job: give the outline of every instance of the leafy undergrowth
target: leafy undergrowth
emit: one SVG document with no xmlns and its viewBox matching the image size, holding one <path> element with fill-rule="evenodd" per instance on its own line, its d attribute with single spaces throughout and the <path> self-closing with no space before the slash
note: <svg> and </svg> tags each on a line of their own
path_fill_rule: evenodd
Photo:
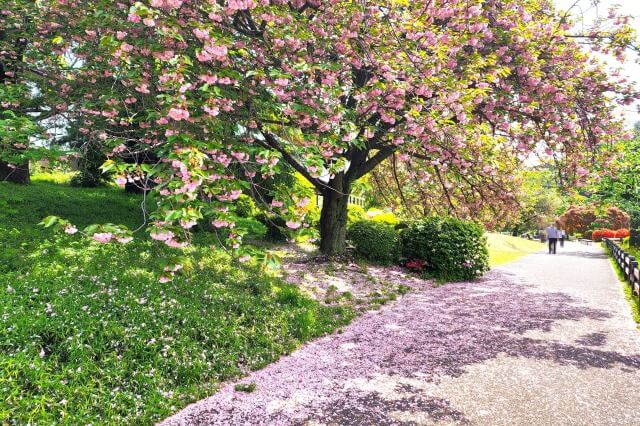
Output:
<svg viewBox="0 0 640 426">
<path fill-rule="evenodd" d="M 487 233 L 487 241 L 489 252 L 489 262 L 492 267 L 512 262 L 522 257 L 539 251 L 545 248 L 544 244 L 533 240 L 528 240 L 518 237 L 493 233 Z"/>
<path fill-rule="evenodd" d="M 163 260 L 174 252 L 143 237 L 127 245 L 103 245 L 73 236 L 57 235 L 36 225 L 45 215 L 60 215 L 80 226 L 98 222 L 122 223 L 134 228 L 141 224 L 140 197 L 127 195 L 114 188 L 80 189 L 35 179 L 34 184 L 24 187 L 0 182 L 0 393 L 0 423 L 32 424 L 150 424 L 213 392 L 220 381 L 263 366 L 292 351 L 304 341 L 331 331 L 350 321 L 354 310 L 343 306 L 325 306 L 303 295 L 299 289 L 250 266 L 239 267 L 225 253 L 211 248 L 204 236 L 188 249 L 184 275 L 178 275 L 173 283 L 159 284 L 157 279 Z"/>
<path fill-rule="evenodd" d="M 634 296 L 632 287 L 626 279 L 623 272 L 614 260 L 610 249 L 603 243 L 602 246 L 608 255 L 611 263 L 622 286 L 625 297 L 631 307 L 633 320 L 640 326 L 640 302 L 635 294 Z M 631 255 L 636 257 L 640 255 L 640 251 L 636 248 L 632 247 L 631 248 L 627 245 L 624 249 Z"/>
</svg>

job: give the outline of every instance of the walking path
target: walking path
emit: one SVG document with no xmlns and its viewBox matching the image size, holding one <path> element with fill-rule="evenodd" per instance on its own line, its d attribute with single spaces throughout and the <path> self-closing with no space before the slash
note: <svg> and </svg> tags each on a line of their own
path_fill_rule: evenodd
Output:
<svg viewBox="0 0 640 426">
<path fill-rule="evenodd" d="M 640 335 L 631 317 L 630 310 L 607 258 L 600 248 L 568 243 L 555 256 L 544 253 L 531 255 L 493 271 L 478 282 L 448 284 L 442 287 L 417 289 L 402 298 L 394 305 L 362 315 L 342 332 L 309 343 L 291 355 L 241 380 L 258 385 L 253 393 L 236 392 L 232 383 L 211 397 L 192 405 L 165 421 L 163 425 L 267 425 L 288 424 L 311 425 L 332 424 L 351 425 L 441 424 L 508 425 L 640 425 L 637 403 L 640 390 Z"/>
</svg>

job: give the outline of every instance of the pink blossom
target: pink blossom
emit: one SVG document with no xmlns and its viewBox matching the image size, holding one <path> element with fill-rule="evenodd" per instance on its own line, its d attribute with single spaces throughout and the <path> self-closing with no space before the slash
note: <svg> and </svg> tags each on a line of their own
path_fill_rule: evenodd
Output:
<svg viewBox="0 0 640 426">
<path fill-rule="evenodd" d="M 152 232 L 150 235 L 152 239 L 160 241 L 165 241 L 171 239 L 174 235 L 174 233 L 170 231 L 166 231 L 162 232 Z"/>
<path fill-rule="evenodd" d="M 310 204 L 310 199 L 307 197 L 305 197 L 300 200 L 299 199 L 298 204 L 297 202 L 298 207 L 303 208 Z"/>
<path fill-rule="evenodd" d="M 219 228 L 227 227 L 229 224 L 230 223 L 225 220 L 217 219 L 213 221 L 212 224 L 214 227 Z"/>
<path fill-rule="evenodd" d="M 175 248 L 182 248 L 187 246 L 189 244 L 186 242 L 180 242 L 173 239 L 170 239 L 165 241 L 165 244 L 170 247 Z"/>
<path fill-rule="evenodd" d="M 297 229 L 301 227 L 301 224 L 302 223 L 289 220 L 289 221 L 286 222 L 286 226 L 291 229 Z"/>
<path fill-rule="evenodd" d="M 66 224 L 64 228 L 64 232 L 70 235 L 77 233 L 78 229 L 74 226 L 70 224 Z"/>
<path fill-rule="evenodd" d="M 176 121 L 178 121 L 185 120 L 189 118 L 189 113 L 186 109 L 174 107 L 169 110 L 168 115 L 171 118 Z"/>
<path fill-rule="evenodd" d="M 96 241 L 102 243 L 107 243 L 112 239 L 113 235 L 112 233 L 106 232 L 104 233 L 97 233 L 93 234 L 92 238 Z"/>
</svg>

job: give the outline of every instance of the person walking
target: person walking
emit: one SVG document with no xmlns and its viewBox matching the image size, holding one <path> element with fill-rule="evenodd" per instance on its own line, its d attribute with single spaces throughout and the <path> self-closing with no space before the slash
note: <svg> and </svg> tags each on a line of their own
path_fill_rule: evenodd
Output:
<svg viewBox="0 0 640 426">
<path fill-rule="evenodd" d="M 550 226 L 546 228 L 547 239 L 548 239 L 549 254 L 556 254 L 556 249 L 558 237 L 558 230 L 555 225 L 556 224 L 551 224 Z"/>
<path fill-rule="evenodd" d="M 562 229 L 558 229 L 558 238 L 560 242 L 560 247 L 563 248 L 564 246 L 564 242 L 566 235 L 565 231 Z"/>
</svg>

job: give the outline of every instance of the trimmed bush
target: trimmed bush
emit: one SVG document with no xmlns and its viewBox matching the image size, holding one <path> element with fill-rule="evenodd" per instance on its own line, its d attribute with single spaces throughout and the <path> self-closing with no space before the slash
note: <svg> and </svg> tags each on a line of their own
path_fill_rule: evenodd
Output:
<svg viewBox="0 0 640 426">
<path fill-rule="evenodd" d="M 630 230 L 628 229 L 619 229 L 615 231 L 615 238 L 626 238 L 630 236 Z"/>
<path fill-rule="evenodd" d="M 366 220 L 362 220 L 354 223 L 349 227 L 347 237 L 354 245 L 356 254 L 371 261 L 387 264 L 397 260 L 398 254 L 398 235 L 392 226 L 387 225 L 383 223 Z"/>
<path fill-rule="evenodd" d="M 592 239 L 596 242 L 601 242 L 603 238 L 615 238 L 616 236 L 616 231 L 608 229 L 598 229 L 592 232 Z"/>
<path fill-rule="evenodd" d="M 425 270 L 439 279 L 451 281 L 467 280 L 477 278 L 489 270 L 489 255 L 483 228 L 475 223 L 448 217 L 431 217 L 411 224 L 401 232 L 401 247 L 403 257 L 410 261 L 420 260 L 426 262 Z"/>
<path fill-rule="evenodd" d="M 628 229 L 620 229 L 616 230 L 606 229 L 599 229 L 594 231 L 593 230 L 592 238 L 594 241 L 599 242 L 604 238 L 623 238 L 627 237 L 631 234 Z"/>
</svg>

